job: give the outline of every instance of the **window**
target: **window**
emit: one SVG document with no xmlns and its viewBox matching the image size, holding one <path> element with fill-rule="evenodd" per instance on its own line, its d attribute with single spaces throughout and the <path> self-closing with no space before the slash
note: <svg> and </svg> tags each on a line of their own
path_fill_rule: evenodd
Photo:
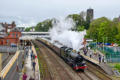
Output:
<svg viewBox="0 0 120 80">
<path fill-rule="evenodd" d="M 7 40 L 7 44 L 9 44 L 9 40 Z"/>
<path fill-rule="evenodd" d="M 18 34 L 16 32 L 16 37 L 18 37 Z"/>
<path fill-rule="evenodd" d="M 12 33 L 12 37 L 14 37 L 14 33 Z"/>
</svg>

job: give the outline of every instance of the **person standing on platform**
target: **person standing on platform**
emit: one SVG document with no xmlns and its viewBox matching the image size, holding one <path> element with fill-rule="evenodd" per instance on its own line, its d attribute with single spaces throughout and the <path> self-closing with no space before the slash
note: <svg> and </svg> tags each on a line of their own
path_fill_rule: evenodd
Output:
<svg viewBox="0 0 120 80">
<path fill-rule="evenodd" d="M 33 78 L 31 76 L 29 80 L 36 80 Z"/>
<path fill-rule="evenodd" d="M 33 60 L 35 60 L 35 54 L 33 54 L 32 58 L 33 56 Z"/>
<path fill-rule="evenodd" d="M 104 57 L 103 55 L 102 60 L 102 62 L 105 62 Z"/>
<path fill-rule="evenodd" d="M 31 61 L 33 58 L 33 52 L 31 52 Z"/>
<path fill-rule="evenodd" d="M 92 51 L 90 49 L 90 58 L 92 58 Z"/>
<path fill-rule="evenodd" d="M 28 57 L 28 49 L 26 49 L 26 57 Z"/>
<path fill-rule="evenodd" d="M 99 53 L 99 63 L 101 63 L 101 55 Z"/>
<path fill-rule="evenodd" d="M 27 76 L 25 72 L 23 75 L 23 80 L 27 80 Z"/>
<path fill-rule="evenodd" d="M 36 62 L 34 61 L 32 62 L 33 70 L 35 71 Z"/>
<path fill-rule="evenodd" d="M 88 47 L 88 50 L 90 50 L 90 47 Z"/>
<path fill-rule="evenodd" d="M 24 66 L 24 60 L 22 60 L 22 69 Z"/>
<path fill-rule="evenodd" d="M 86 54 L 87 56 L 87 49 L 84 48 L 83 51 L 85 56 Z"/>
<path fill-rule="evenodd" d="M 94 52 L 94 56 L 97 57 L 97 53 L 95 49 Z"/>
</svg>

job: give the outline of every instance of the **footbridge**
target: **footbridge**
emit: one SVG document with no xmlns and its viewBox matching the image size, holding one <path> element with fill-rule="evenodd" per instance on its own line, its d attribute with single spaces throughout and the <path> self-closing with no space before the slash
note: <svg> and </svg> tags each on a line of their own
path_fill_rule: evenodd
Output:
<svg viewBox="0 0 120 80">
<path fill-rule="evenodd" d="M 22 40 L 30 40 L 35 39 L 39 37 L 40 39 L 40 37 L 43 38 L 49 38 L 50 36 L 49 37 L 50 32 L 22 32 L 22 36 L 19 38 Z"/>
</svg>

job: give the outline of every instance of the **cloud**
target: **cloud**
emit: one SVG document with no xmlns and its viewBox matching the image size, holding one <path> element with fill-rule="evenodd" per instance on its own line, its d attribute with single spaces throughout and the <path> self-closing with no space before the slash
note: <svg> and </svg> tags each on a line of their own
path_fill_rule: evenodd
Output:
<svg viewBox="0 0 120 80">
<path fill-rule="evenodd" d="M 17 25 L 17 27 L 26 27 L 35 26 L 39 21 L 40 20 L 34 17 L 28 17 L 14 16 L 0 16 L 0 22 L 4 22 L 11 23 L 13 21 L 15 21 Z"/>
<path fill-rule="evenodd" d="M 30 25 L 36 24 L 36 23 L 44 20 L 48 18 L 50 18 L 62 16 L 67 16 L 68 14 L 79 13 L 84 10 L 85 11 L 90 7 L 94 9 L 94 13 L 95 13 L 94 17 L 96 18 L 104 16 L 111 18 L 118 16 L 120 13 L 120 8 L 119 2 L 120 4 L 120 0 L 1 0 L 0 3 L 0 22 L 5 22 L 5 21 L 9 22 L 13 21 L 13 20 L 17 22 L 18 26 L 20 24 L 32 24 Z"/>
</svg>

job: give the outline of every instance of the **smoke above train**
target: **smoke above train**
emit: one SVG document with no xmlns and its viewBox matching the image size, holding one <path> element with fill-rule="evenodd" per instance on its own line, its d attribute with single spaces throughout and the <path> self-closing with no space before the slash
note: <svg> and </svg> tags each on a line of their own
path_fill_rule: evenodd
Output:
<svg viewBox="0 0 120 80">
<path fill-rule="evenodd" d="M 86 30 L 84 31 L 79 32 L 77 31 L 73 31 L 71 30 L 75 28 L 75 24 L 73 20 L 71 18 L 65 19 L 61 18 L 63 19 L 59 19 L 59 21 L 53 22 L 53 27 L 49 30 L 50 34 L 50 35 L 52 42 L 57 41 L 58 41 L 68 47 L 73 48 L 73 49 L 78 51 L 79 49 L 83 48 L 83 45 L 84 37 L 86 34 Z"/>
</svg>

